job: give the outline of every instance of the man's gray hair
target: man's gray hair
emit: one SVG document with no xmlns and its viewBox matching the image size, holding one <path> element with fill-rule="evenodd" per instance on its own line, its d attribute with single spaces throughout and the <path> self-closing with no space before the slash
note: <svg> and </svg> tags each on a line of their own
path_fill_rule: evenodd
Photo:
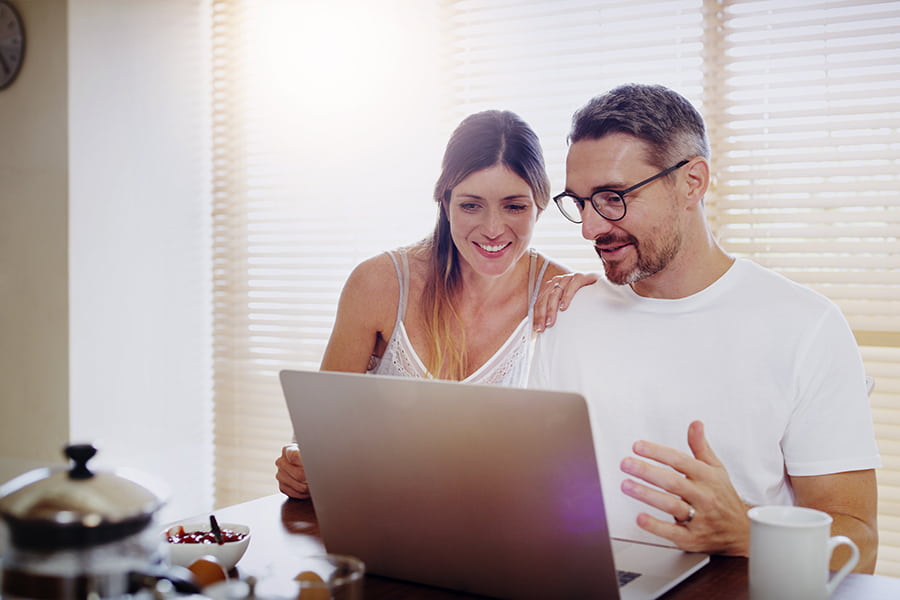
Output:
<svg viewBox="0 0 900 600">
<path fill-rule="evenodd" d="M 574 114 L 569 139 L 570 143 L 588 139 L 598 139 L 613 133 L 624 133 L 642 139 L 649 147 L 648 161 L 661 169 L 667 168 L 682 160 L 700 156 L 709 159 L 710 151 L 703 118 L 687 99 L 670 89 L 660 85 L 625 84 L 592 99 Z"/>
</svg>

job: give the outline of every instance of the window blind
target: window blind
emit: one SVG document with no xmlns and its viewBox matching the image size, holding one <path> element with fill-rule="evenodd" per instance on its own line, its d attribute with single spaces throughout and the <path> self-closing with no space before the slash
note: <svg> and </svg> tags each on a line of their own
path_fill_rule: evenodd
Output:
<svg viewBox="0 0 900 600">
<path fill-rule="evenodd" d="M 339 291 L 350 269 L 366 256 L 425 236 L 435 217 L 430 197 L 444 144 L 453 126 L 466 114 L 491 107 L 513 110 L 531 124 L 542 138 L 554 192 L 564 188 L 565 138 L 572 112 L 593 95 L 627 81 L 659 82 L 685 94 L 706 116 L 713 150 L 714 184 L 706 199 L 710 221 L 727 251 L 753 259 L 831 297 L 841 306 L 858 338 L 868 373 L 877 379 L 871 403 L 884 467 L 879 471 L 880 531 L 879 573 L 900 576 L 900 264 L 897 239 L 900 180 L 900 6 L 897 2 L 669 0 L 654 1 L 440 0 L 373 3 L 216 0 L 214 8 L 215 242 L 216 492 L 219 505 L 274 491 L 274 457 L 291 434 L 276 377 L 280 367 L 317 368 L 330 328 Z M 539 219 L 534 246 L 576 270 L 599 270 L 598 260 L 579 232 L 552 207 Z"/>
<path fill-rule="evenodd" d="M 435 215 L 431 192 L 449 126 L 441 117 L 442 93 L 438 73 L 438 7 L 435 3 L 404 0 L 374 3 L 361 0 L 295 2 L 291 0 L 215 0 L 213 6 L 214 248 L 214 388 L 215 504 L 225 505 L 276 492 L 274 461 L 282 445 L 291 440 L 292 432 L 278 381 L 278 371 L 284 368 L 317 369 L 330 331 L 342 284 L 355 264 L 386 249 L 417 240 L 429 233 Z"/>
</svg>

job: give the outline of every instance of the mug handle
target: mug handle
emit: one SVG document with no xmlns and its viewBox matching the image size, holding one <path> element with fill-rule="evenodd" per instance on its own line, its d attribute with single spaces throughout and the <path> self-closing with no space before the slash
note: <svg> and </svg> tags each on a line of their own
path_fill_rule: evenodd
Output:
<svg viewBox="0 0 900 600">
<path fill-rule="evenodd" d="M 855 543 L 849 538 L 845 536 L 834 536 L 829 538 L 828 543 L 828 556 L 830 557 L 838 546 L 845 545 L 849 547 L 851 551 L 851 556 L 844 564 L 830 579 L 826 586 L 826 597 L 831 595 L 837 586 L 846 575 L 857 565 L 859 558 L 859 551 Z"/>
</svg>

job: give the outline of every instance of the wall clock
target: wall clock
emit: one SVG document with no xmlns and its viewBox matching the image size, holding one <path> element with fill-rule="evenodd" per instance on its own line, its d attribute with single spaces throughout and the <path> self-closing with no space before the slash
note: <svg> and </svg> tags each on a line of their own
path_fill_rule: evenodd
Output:
<svg viewBox="0 0 900 600">
<path fill-rule="evenodd" d="M 0 90 L 10 86 L 19 72 L 24 58 L 25 40 L 24 26 L 20 15 L 8 0 L 0 0 Z"/>
</svg>

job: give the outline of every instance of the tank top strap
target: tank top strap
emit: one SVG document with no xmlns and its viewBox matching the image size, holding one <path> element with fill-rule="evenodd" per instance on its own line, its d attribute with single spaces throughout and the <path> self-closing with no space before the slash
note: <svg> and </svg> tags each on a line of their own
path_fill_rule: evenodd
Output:
<svg viewBox="0 0 900 600">
<path fill-rule="evenodd" d="M 409 266 L 406 249 L 402 248 L 394 251 L 388 251 L 386 252 L 391 258 L 396 270 L 399 284 L 399 296 L 397 314 L 397 325 L 404 320 L 407 303 L 409 283 Z"/>
</svg>

